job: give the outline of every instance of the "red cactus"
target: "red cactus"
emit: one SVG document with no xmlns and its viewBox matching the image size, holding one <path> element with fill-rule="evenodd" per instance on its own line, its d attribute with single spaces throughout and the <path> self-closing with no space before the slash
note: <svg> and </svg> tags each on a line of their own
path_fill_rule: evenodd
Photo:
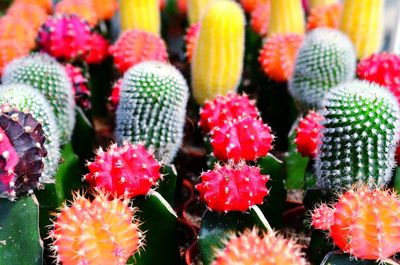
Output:
<svg viewBox="0 0 400 265">
<path fill-rule="evenodd" d="M 152 153 L 148 152 L 143 144 L 134 145 L 127 143 L 121 147 L 117 147 L 117 145 L 112 145 L 105 153 L 101 149 L 98 151 L 94 162 L 88 162 L 89 173 L 85 178 L 92 186 L 104 189 L 112 195 L 122 196 L 123 195 L 129 196 L 130 198 L 141 195 L 145 195 L 148 193 L 152 186 L 156 185 L 157 181 L 161 176 L 160 171 L 160 165 L 155 159 Z"/>
<path fill-rule="evenodd" d="M 70 64 L 66 64 L 65 67 L 67 73 L 70 79 L 76 104 L 84 109 L 89 109 L 91 104 L 90 103 L 90 91 L 88 88 L 88 80 L 83 74 L 81 69 Z"/>
<path fill-rule="evenodd" d="M 255 32 L 259 35 L 264 36 L 267 34 L 268 30 L 270 14 L 270 0 L 262 2 L 257 3 L 254 9 L 251 13 L 251 17 L 250 24 L 254 32 Z"/>
<path fill-rule="evenodd" d="M 287 33 L 289 34 L 278 34 L 268 38 L 260 52 L 259 59 L 258 59 L 264 71 L 271 79 L 279 82 L 283 82 L 288 80 L 292 74 L 294 67 L 296 57 L 299 49 L 303 41 L 304 37 L 302 35 Z"/>
<path fill-rule="evenodd" d="M 243 162 L 236 164 L 229 164 L 222 166 L 217 164 L 214 169 L 203 173 L 201 175 L 202 182 L 195 187 L 200 193 L 201 199 L 206 202 L 207 206 L 211 209 L 217 211 L 245 211 L 254 205 L 262 203 L 265 196 L 268 195 L 268 189 L 266 188 L 266 184 L 269 179 L 269 176 L 260 174 L 260 168 L 251 166 L 248 166 Z"/>
<path fill-rule="evenodd" d="M 258 264 L 259 265 L 276 265 L 280 264 L 289 265 L 303 265 L 307 264 L 303 253 L 301 253 L 301 246 L 296 244 L 294 241 L 286 239 L 272 231 L 268 232 L 261 237 L 260 238 L 259 233 L 256 229 L 244 231 L 240 236 L 232 235 L 222 250 L 218 251 L 216 259 L 212 265 L 229 265 L 233 264 L 250 265 Z"/>
<path fill-rule="evenodd" d="M 128 30 L 123 33 L 119 38 L 116 43 L 109 48 L 109 52 L 114 58 L 114 62 L 117 69 L 122 73 L 126 71 L 131 67 L 143 61 L 149 60 L 162 61 L 164 62 L 167 61 L 168 57 L 166 46 L 164 41 L 159 37 L 150 33 L 142 31 L 136 30 Z"/>
<path fill-rule="evenodd" d="M 400 221 L 399 217 L 400 209 L 400 202 L 396 194 L 385 190 L 378 189 L 369 190 L 368 187 L 361 187 L 356 189 L 347 191 L 340 197 L 337 203 L 333 205 L 332 209 L 326 210 L 317 209 L 313 215 L 313 219 L 318 220 L 321 213 L 325 212 L 322 216 L 327 216 L 326 212 L 333 213 L 330 220 L 320 227 L 324 229 L 328 227 L 330 235 L 337 246 L 344 251 L 358 258 L 362 259 L 382 261 L 400 251 L 400 241 L 398 240 L 400 233 Z"/>
<path fill-rule="evenodd" d="M 245 117 L 250 117 L 257 118 L 259 115 L 255 105 L 255 101 L 249 99 L 247 95 L 239 95 L 235 93 L 229 93 L 224 96 L 218 96 L 211 101 L 206 101 L 200 112 L 200 118 L 199 125 L 206 134 L 216 127 L 220 127 L 226 122 L 235 119 L 239 119 Z"/>
<path fill-rule="evenodd" d="M 109 100 L 111 104 L 112 109 L 115 110 L 117 107 L 119 103 L 121 87 L 123 79 L 121 77 L 113 86 L 111 96 L 110 95 Z"/>
<path fill-rule="evenodd" d="M 322 5 L 312 8 L 308 17 L 307 24 L 307 31 L 320 27 L 326 27 L 335 29 L 339 28 L 340 19 L 342 14 L 343 6 L 341 3 L 334 3 L 329 5 Z"/>
<path fill-rule="evenodd" d="M 90 49 L 86 56 L 84 58 L 85 61 L 90 64 L 97 64 L 102 62 L 108 55 L 109 44 L 108 42 L 103 36 L 96 32 L 93 32 L 90 39 Z"/>
<path fill-rule="evenodd" d="M 58 2 L 55 8 L 55 14 L 59 14 L 63 15 L 68 14 L 74 14 L 83 19 L 87 21 L 91 26 L 95 26 L 98 22 L 98 17 L 93 5 L 92 0 L 60 0 L 62 1 Z"/>
<path fill-rule="evenodd" d="M 44 51 L 57 58 L 72 60 L 76 59 L 81 56 L 85 56 L 89 51 L 91 47 L 90 43 L 91 37 L 91 30 L 89 26 L 86 22 L 75 15 L 64 15 L 62 16 L 58 15 L 48 19 L 40 28 L 37 40 L 38 46 Z"/>
<path fill-rule="evenodd" d="M 269 0 L 240 0 L 240 2 L 243 8 L 246 12 L 250 14 L 256 7 L 258 3 L 265 3 L 271 1 Z"/>
<path fill-rule="evenodd" d="M 308 115 L 300 120 L 296 133 L 295 142 L 297 146 L 297 151 L 303 156 L 312 158 L 316 156 L 318 149 L 318 145 L 321 143 L 322 133 L 321 131 L 323 127 L 321 124 L 324 118 L 322 115 L 314 111 L 310 111 Z"/>
<path fill-rule="evenodd" d="M 214 128 L 211 132 L 211 143 L 215 157 L 223 161 L 231 160 L 236 161 L 242 160 L 251 161 L 266 155 L 272 148 L 273 135 L 271 133 L 271 129 L 267 124 L 263 124 L 261 119 L 250 117 L 245 117 L 241 119 L 229 121 L 219 127 Z"/>
<path fill-rule="evenodd" d="M 136 252 L 142 245 L 142 234 L 139 229 L 137 220 L 134 219 L 135 210 L 129 207 L 129 200 L 123 200 L 117 199 L 109 200 L 108 196 L 102 192 L 98 192 L 92 202 L 79 195 L 76 194 L 71 206 L 64 205 L 57 217 L 54 223 L 54 228 L 49 235 L 54 241 L 53 248 L 57 258 L 57 262 L 66 265 L 84 264 L 89 265 L 107 264 L 120 265 L 125 265 L 130 256 Z"/>
<path fill-rule="evenodd" d="M 196 24 L 192 24 L 187 30 L 185 38 L 186 46 L 186 55 L 189 63 L 191 61 L 194 51 L 200 30 L 200 23 L 194 23 Z"/>
</svg>

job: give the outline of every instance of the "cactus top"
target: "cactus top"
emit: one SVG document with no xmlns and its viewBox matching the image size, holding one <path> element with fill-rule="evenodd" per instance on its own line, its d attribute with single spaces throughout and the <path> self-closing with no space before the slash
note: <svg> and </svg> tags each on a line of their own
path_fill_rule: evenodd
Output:
<svg viewBox="0 0 400 265">
<path fill-rule="evenodd" d="M 400 113 L 396 99 L 386 88 L 363 81 L 352 81 L 341 85 L 335 88 L 328 94 L 321 111 L 325 118 L 322 123 L 324 127 L 323 132 L 322 144 L 319 148 L 316 163 L 317 178 L 319 186 L 330 189 L 343 189 L 350 188 L 352 184 L 360 181 L 370 184 L 386 185 L 390 180 L 394 163 L 394 155 L 399 135 L 400 123 L 399 125 Z"/>
</svg>

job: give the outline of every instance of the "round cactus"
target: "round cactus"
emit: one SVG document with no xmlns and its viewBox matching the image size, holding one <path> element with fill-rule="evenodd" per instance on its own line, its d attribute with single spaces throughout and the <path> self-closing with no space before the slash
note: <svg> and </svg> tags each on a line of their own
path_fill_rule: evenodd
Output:
<svg viewBox="0 0 400 265">
<path fill-rule="evenodd" d="M 88 163 L 89 174 L 84 178 L 93 186 L 104 190 L 114 196 L 120 197 L 124 195 L 132 198 L 141 195 L 147 195 L 152 186 L 156 185 L 157 181 L 161 176 L 160 171 L 161 166 L 155 159 L 153 155 L 141 144 L 133 145 L 129 143 L 125 143 L 121 148 L 114 144 L 105 152 L 101 149 L 99 149 L 94 161 Z"/>
<path fill-rule="evenodd" d="M 196 46 L 196 45 L 200 30 L 200 23 L 195 23 L 188 27 L 185 38 L 186 46 L 186 56 L 188 60 L 188 62 L 191 62 L 194 50 Z"/>
<path fill-rule="evenodd" d="M 90 109 L 91 105 L 90 98 L 91 93 L 88 87 L 88 78 L 83 74 L 82 70 L 78 67 L 76 67 L 71 64 L 66 64 L 65 69 L 68 75 L 70 81 L 72 85 L 72 89 L 76 105 L 77 105 L 86 110 Z"/>
<path fill-rule="evenodd" d="M 39 6 L 45 9 L 47 13 L 51 13 L 52 11 L 52 0 L 15 0 L 12 2 L 16 3 L 31 4 L 33 4 Z"/>
<path fill-rule="evenodd" d="M 157 160 L 167 163 L 172 162 L 181 144 L 183 136 L 183 128 L 185 123 L 186 107 L 188 99 L 188 87 L 185 80 L 179 71 L 167 63 L 147 61 L 139 64 L 131 68 L 124 76 L 122 84 L 120 99 L 116 114 L 116 136 L 119 143 L 126 141 L 136 142 L 143 142 L 146 147 L 153 149 Z"/>
<path fill-rule="evenodd" d="M 30 23 L 34 30 L 38 30 L 41 25 L 45 22 L 48 16 L 48 15 L 46 11 L 43 7 L 33 4 L 27 3 L 23 3 L 15 2 L 14 0 L 14 2 L 7 11 L 7 15 L 12 16 L 17 19 L 20 20 L 26 21 Z"/>
<path fill-rule="evenodd" d="M 102 20 L 109 20 L 113 17 L 115 13 L 118 9 L 118 1 L 116 0 L 92 0 L 92 2 L 94 9 L 96 12 L 98 18 Z"/>
<path fill-rule="evenodd" d="M 267 124 L 263 124 L 262 120 L 258 118 L 248 117 L 243 117 L 245 118 L 225 122 L 222 126 L 214 128 L 211 132 L 211 143 L 215 157 L 223 161 L 231 160 L 236 161 L 244 160 L 251 161 L 267 155 L 272 148 L 273 135 L 271 133 L 271 129 Z"/>
<path fill-rule="evenodd" d="M 274 265 L 278 264 L 293 265 L 306 265 L 307 263 L 303 253 L 301 251 L 301 246 L 296 244 L 294 241 L 286 239 L 272 231 L 267 232 L 263 236 L 259 236 L 259 231 L 255 229 L 251 230 L 246 230 L 240 236 L 231 235 L 229 240 L 225 245 L 225 247 L 217 252 L 216 259 L 211 265 L 228 265 L 232 264 L 251 265 L 257 264 L 260 265 Z"/>
<path fill-rule="evenodd" d="M 56 214 L 56 219 L 54 223 L 54 227 L 49 236 L 54 240 L 53 247 L 58 263 L 67 264 L 84 264 L 91 265 L 102 264 L 125 265 L 130 256 L 141 248 L 143 235 L 139 229 L 139 222 L 134 218 L 135 210 L 129 207 L 129 199 L 121 200 L 117 198 L 110 200 L 107 195 L 102 192 L 98 192 L 95 196 L 93 202 L 79 195 L 76 194 L 71 206 L 64 205 L 60 213 Z"/>
<path fill-rule="evenodd" d="M 72 133 L 75 123 L 75 104 L 73 94 L 72 86 L 65 68 L 54 59 L 46 54 L 36 53 L 20 59 L 15 60 L 6 67 L 1 81 L 5 84 L 12 84 L 19 83 L 29 85 L 39 90 L 46 98 L 49 102 L 55 115 L 60 134 L 60 140 L 61 144 L 65 144 L 71 139 Z"/>
<path fill-rule="evenodd" d="M 15 108 L 11 108 L 8 104 L 4 104 L 0 109 L 0 159 L 1 163 L 0 176 L 0 196 L 8 197 L 12 200 L 17 196 L 26 193 L 32 193 L 34 188 L 39 187 L 39 179 L 42 175 L 44 166 L 43 159 L 47 154 L 44 145 L 45 139 L 41 124 L 33 118 L 31 114 L 19 111 Z"/>
<path fill-rule="evenodd" d="M 269 1 L 263 2 L 262 1 L 258 0 L 259 1 L 256 5 L 250 16 L 251 17 L 250 22 L 251 28 L 252 28 L 254 32 L 261 36 L 265 36 L 268 32 L 269 21 L 270 15 L 270 3 Z"/>
<path fill-rule="evenodd" d="M 102 62 L 108 55 L 109 44 L 108 42 L 103 36 L 96 32 L 93 32 L 91 36 L 90 43 L 90 50 L 84 58 L 85 61 L 90 64 L 98 64 Z"/>
<path fill-rule="evenodd" d="M 331 89 L 339 84 L 352 79 L 355 73 L 356 57 L 354 49 L 349 39 L 342 33 L 337 30 L 325 28 L 320 28 L 312 31 L 306 36 L 298 54 L 295 65 L 294 73 L 292 77 L 289 81 L 289 90 L 300 110 L 304 111 L 311 109 L 320 108 L 322 100 L 326 94 Z"/>
<path fill-rule="evenodd" d="M 93 7 L 92 0 L 62 0 L 57 3 L 57 4 L 55 8 L 55 14 L 67 15 L 68 14 L 72 15 L 74 14 L 88 22 L 91 26 L 95 26 L 98 22 L 98 19 L 97 14 Z"/>
<path fill-rule="evenodd" d="M 141 62 L 149 60 L 167 62 L 168 56 L 166 46 L 164 41 L 159 37 L 150 33 L 144 31 L 134 30 L 128 30 L 122 34 L 114 45 L 110 46 L 109 51 L 113 57 L 116 68 L 122 73 L 126 71 L 131 67 Z"/>
<path fill-rule="evenodd" d="M 230 121 L 234 119 L 240 119 L 244 117 L 248 117 L 257 118 L 259 115 L 258 111 L 255 105 L 255 101 L 249 99 L 248 95 L 239 95 L 235 93 L 229 93 L 225 96 L 217 96 L 214 100 L 210 101 L 206 101 L 200 112 L 200 117 L 199 126 L 202 128 L 203 132 L 207 133 L 214 129 L 214 128 L 222 126 L 225 122 Z"/>
<path fill-rule="evenodd" d="M 7 104 L 13 108 L 17 108 L 23 112 L 29 112 L 35 120 L 41 123 L 44 136 L 46 140 L 44 144 L 44 149 L 47 150 L 47 155 L 44 159 L 44 166 L 43 173 L 39 182 L 50 183 L 54 182 L 54 176 L 58 167 L 60 157 L 59 144 L 59 132 L 56 123 L 56 119 L 49 104 L 42 94 L 34 88 L 24 85 L 15 84 L 13 85 L 6 85 L 0 86 L 0 105 Z"/>
<path fill-rule="evenodd" d="M 353 183 L 360 182 L 367 183 L 372 186 L 377 185 L 385 185 L 390 181 L 394 164 L 394 157 L 398 139 L 400 112 L 397 102 L 393 95 L 386 89 L 377 85 L 359 81 L 354 81 L 340 85 L 332 90 L 323 104 L 324 108 L 321 113 L 325 118 L 322 122 L 323 127 L 322 132 L 323 136 L 322 143 L 319 148 L 316 161 L 317 181 L 319 186 L 328 189 L 343 189 L 350 188 Z"/>
<path fill-rule="evenodd" d="M 57 16 L 50 17 L 40 28 L 37 38 L 37 43 L 40 49 L 59 59 L 74 60 L 80 57 L 87 55 L 91 48 L 90 42 L 91 38 L 91 29 L 87 22 L 75 15 L 55 15 Z"/>
<path fill-rule="evenodd" d="M 335 3 L 328 5 L 324 5 L 318 6 L 312 9 L 311 9 L 307 22 L 307 30 L 310 30 L 321 27 L 333 28 L 335 29 L 339 28 L 340 18 L 342 14 L 343 6 L 341 3 Z"/>
<path fill-rule="evenodd" d="M 295 142 L 297 146 L 297 150 L 302 156 L 314 158 L 317 154 L 318 146 L 320 145 L 322 136 L 322 130 L 323 126 L 321 124 L 324 118 L 322 115 L 314 111 L 310 111 L 307 115 L 299 121 L 298 129 L 297 127 L 296 132 Z"/>
<path fill-rule="evenodd" d="M 263 203 L 264 197 L 268 195 L 268 191 L 266 184 L 270 177 L 260 173 L 260 168 L 251 166 L 248 166 L 243 162 L 236 164 L 227 164 L 223 166 L 216 164 L 214 169 L 203 173 L 201 175 L 202 182 L 196 186 L 201 198 L 211 210 L 220 211 L 245 211 L 254 205 Z"/>
<path fill-rule="evenodd" d="M 382 261 L 389 258 L 400 250 L 400 243 L 398 239 L 400 232 L 400 222 L 398 217 L 400 210 L 400 202 L 396 194 L 385 190 L 377 189 L 369 190 L 366 186 L 350 190 L 341 195 L 337 203 L 330 207 L 324 204 L 315 210 L 312 216 L 313 221 L 312 225 L 318 229 L 325 230 L 329 230 L 329 235 L 340 249 L 348 253 L 357 258 L 371 260 Z"/>
<path fill-rule="evenodd" d="M 293 72 L 295 60 L 299 49 L 303 41 L 303 36 L 296 34 L 277 34 L 267 39 L 262 48 L 258 59 L 265 73 L 273 80 L 280 82 L 284 82 L 288 80 L 291 76 Z"/>
<path fill-rule="evenodd" d="M 18 18 L 18 17 L 7 15 L 0 18 L 0 39 L 13 39 L 17 41 L 31 49 L 35 47 L 36 30 L 30 22 Z"/>
<path fill-rule="evenodd" d="M 2 75 L 5 67 L 6 65 L 15 59 L 25 56 L 29 54 L 29 48 L 24 44 L 19 42 L 19 41 L 12 39 L 0 39 L 0 75 Z"/>
</svg>

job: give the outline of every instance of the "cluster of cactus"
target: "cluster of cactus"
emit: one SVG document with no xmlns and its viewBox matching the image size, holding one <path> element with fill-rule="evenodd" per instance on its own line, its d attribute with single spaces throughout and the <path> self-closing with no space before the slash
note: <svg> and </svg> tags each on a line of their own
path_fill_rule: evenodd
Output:
<svg viewBox="0 0 400 265">
<path fill-rule="evenodd" d="M 159 0 L 121 0 L 120 3 L 121 31 L 125 31 L 131 29 L 145 31 L 154 34 L 158 36 L 160 34 L 161 26 L 161 21 L 159 5 Z"/>
</svg>

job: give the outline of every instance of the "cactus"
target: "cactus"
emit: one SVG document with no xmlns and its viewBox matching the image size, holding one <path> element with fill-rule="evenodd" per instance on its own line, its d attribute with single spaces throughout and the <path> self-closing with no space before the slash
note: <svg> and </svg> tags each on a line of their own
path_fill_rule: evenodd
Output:
<svg viewBox="0 0 400 265">
<path fill-rule="evenodd" d="M 334 4 L 338 2 L 338 0 L 309 0 L 309 3 L 312 8 L 318 7 L 321 6 L 328 6 L 326 5 Z"/>
<path fill-rule="evenodd" d="M 14 60 L 20 58 L 29 54 L 29 48 L 25 45 L 14 39 L 0 39 L 0 76 L 3 74 L 5 66 Z"/>
<path fill-rule="evenodd" d="M 307 263 L 303 253 L 301 251 L 301 246 L 296 244 L 293 240 L 286 239 L 278 235 L 273 231 L 269 231 L 261 236 L 259 236 L 260 232 L 256 229 L 246 230 L 239 236 L 231 235 L 229 239 L 225 244 L 225 247 L 217 252 L 216 259 L 211 265 L 223 265 L 232 264 L 251 265 L 255 264 L 266 265 L 284 264 L 287 265 L 306 265 Z"/>
<path fill-rule="evenodd" d="M 0 18 L 0 39 L 13 39 L 28 47 L 29 49 L 33 49 L 35 46 L 35 39 L 37 32 L 30 22 L 20 19 L 14 16 L 4 16 Z"/>
<path fill-rule="evenodd" d="M 282 82 L 287 81 L 292 75 L 297 54 L 304 39 L 302 35 L 294 34 L 277 34 L 267 39 L 262 48 L 258 59 L 264 71 L 271 79 L 275 81 Z"/>
<path fill-rule="evenodd" d="M 237 162 L 241 160 L 251 161 L 267 155 L 272 148 L 272 142 L 274 138 L 268 125 L 263 123 L 261 119 L 245 116 L 244 118 L 228 121 L 224 123 L 221 127 L 214 128 L 211 132 L 211 143 L 215 157 L 223 161 L 232 160 Z"/>
<path fill-rule="evenodd" d="M 304 111 L 311 109 L 320 108 L 322 100 L 326 94 L 331 89 L 339 84 L 352 79 L 355 72 L 356 58 L 353 46 L 350 41 L 345 35 L 338 31 L 333 29 L 322 28 L 313 30 L 306 36 L 298 54 L 293 75 L 289 81 L 289 90 L 300 110 Z"/>
<path fill-rule="evenodd" d="M 68 75 L 70 81 L 72 85 L 72 89 L 76 105 L 81 107 L 82 109 L 87 110 L 91 108 L 90 95 L 91 95 L 90 91 L 88 87 L 88 79 L 86 75 L 84 75 L 81 69 L 70 64 L 66 64 L 65 69 Z"/>
<path fill-rule="evenodd" d="M 339 29 L 340 18 L 342 14 L 343 9 L 343 5 L 340 3 L 333 3 L 335 4 L 318 6 L 312 9 L 311 10 L 307 20 L 307 30 L 309 31 L 316 28 L 321 27 L 326 27 L 335 29 Z"/>
<path fill-rule="evenodd" d="M 94 9 L 96 12 L 98 19 L 103 20 L 109 20 L 113 17 L 115 13 L 118 9 L 118 0 L 92 0 L 92 2 Z"/>
<path fill-rule="evenodd" d="M 133 142 L 143 142 L 146 147 L 151 147 L 155 152 L 156 159 L 165 163 L 170 163 L 174 158 L 182 142 L 186 111 L 186 106 L 188 99 L 188 88 L 185 80 L 178 70 L 171 66 L 165 63 L 148 61 L 139 64 L 133 67 L 125 74 L 122 84 L 120 100 L 116 114 L 116 136 L 119 144 L 126 140 Z"/>
<path fill-rule="evenodd" d="M 269 191 L 265 186 L 270 177 L 260 173 L 260 168 L 251 166 L 247 166 L 243 161 L 237 164 L 227 164 L 223 166 L 216 164 L 213 170 L 210 170 L 201 174 L 202 182 L 195 187 L 199 191 L 201 199 L 206 202 L 207 206 L 212 210 L 219 211 L 245 211 L 254 205 L 263 203 L 264 197 L 268 195 Z"/>
<path fill-rule="evenodd" d="M 57 15 L 49 18 L 41 27 L 36 40 L 39 48 L 42 50 L 59 59 L 74 60 L 87 55 L 91 48 L 91 29 L 87 22 L 75 15 Z"/>
<path fill-rule="evenodd" d="M 74 200 L 70 206 L 64 205 L 53 224 L 54 228 L 49 235 L 54 241 L 52 247 L 58 263 L 66 264 L 84 264 L 91 265 L 102 264 L 125 265 L 129 257 L 136 252 L 142 247 L 143 234 L 139 229 L 139 224 L 135 217 L 136 210 L 129 207 L 129 200 L 126 199 L 122 200 L 116 198 L 110 201 L 107 195 L 102 192 L 97 192 L 92 202 L 76 193 Z"/>
<path fill-rule="evenodd" d="M 216 1 L 217 0 L 187 0 L 188 2 L 188 16 L 189 24 L 192 25 L 201 22 L 204 13 L 210 4 Z"/>
<path fill-rule="evenodd" d="M 224 123 L 230 121 L 234 119 L 240 119 L 246 117 L 250 117 L 255 118 L 259 117 L 258 111 L 255 105 L 255 101 L 249 99 L 248 95 L 240 95 L 233 93 L 229 93 L 225 96 L 217 96 L 214 100 L 210 101 L 206 101 L 200 112 L 200 118 L 199 125 L 202 129 L 204 133 L 208 133 L 215 128 L 223 126 Z"/>
<path fill-rule="evenodd" d="M 383 261 L 389 258 L 400 250 L 400 243 L 398 239 L 400 234 L 400 224 L 398 216 L 400 211 L 400 201 L 395 193 L 386 190 L 376 189 L 370 190 L 364 186 L 355 189 L 349 190 L 339 197 L 339 201 L 330 207 L 324 204 L 315 210 L 312 216 L 313 221 L 312 225 L 318 229 L 325 230 L 329 230 L 329 235 L 340 249 L 348 253 L 357 258 L 369 260 Z"/>
<path fill-rule="evenodd" d="M 75 122 L 75 104 L 73 96 L 72 85 L 66 72 L 63 66 L 58 63 L 55 59 L 45 54 L 36 53 L 14 61 L 7 66 L 4 72 L 2 79 L 3 84 L 12 84 L 19 83 L 29 85 L 39 90 L 46 98 L 49 102 L 55 115 L 60 134 L 60 140 L 61 144 L 67 143 L 71 138 Z"/>
<path fill-rule="evenodd" d="M 271 0 L 240 0 L 240 2 L 245 12 L 250 14 L 252 13 L 259 3 L 266 3 L 270 1 Z"/>
<path fill-rule="evenodd" d="M 0 179 L 0 196 L 14 200 L 16 196 L 26 193 L 33 193 L 33 189 L 39 186 L 39 179 L 42 175 L 44 166 L 43 159 L 47 154 L 44 145 L 45 138 L 43 132 L 41 124 L 33 118 L 31 114 L 22 112 L 6 104 L 0 107 L 0 158 L 1 162 Z"/>
<path fill-rule="evenodd" d="M 109 98 L 109 101 L 111 105 L 111 110 L 114 111 L 115 111 L 118 106 L 120 99 L 120 93 L 123 79 L 121 78 L 114 83 L 111 94 Z"/>
<path fill-rule="evenodd" d="M 134 30 L 128 30 L 122 34 L 114 45 L 110 46 L 109 53 L 113 56 L 115 65 L 118 70 L 122 73 L 126 71 L 131 67 L 141 62 L 146 61 L 159 61 L 166 62 L 168 58 L 167 50 L 165 42 L 159 37 L 153 34 L 144 31 Z"/>
<path fill-rule="evenodd" d="M 379 51 L 381 47 L 383 36 L 383 16 L 384 0 L 372 0 L 368 1 L 360 0 L 344 0 L 344 6 L 343 13 L 340 24 L 340 30 L 347 34 L 353 43 L 357 53 L 357 58 L 360 59 L 367 57 L 374 53 Z"/>
<path fill-rule="evenodd" d="M 305 28 L 304 16 L 304 12 L 302 6 L 301 0 L 288 0 L 284 1 L 278 0 L 271 0 L 271 7 L 269 27 L 268 33 L 270 37 L 271 35 L 278 33 L 291 33 L 304 34 Z"/>
<path fill-rule="evenodd" d="M 88 22 L 90 26 L 95 26 L 98 22 L 97 14 L 93 7 L 92 0 L 62 0 L 57 3 L 57 4 L 55 8 L 55 14 L 68 15 L 68 14 L 72 15 L 76 15 L 81 18 Z"/>
<path fill-rule="evenodd" d="M 329 189 L 343 189 L 350 188 L 353 183 L 360 182 L 366 183 L 371 186 L 388 184 L 391 178 L 395 152 L 398 139 L 400 112 L 396 99 L 387 89 L 367 82 L 359 81 L 354 81 L 340 85 L 332 90 L 327 96 L 322 113 L 325 118 L 322 124 L 325 128 L 321 131 L 324 136 L 316 158 L 317 183 L 321 187 Z"/>
<path fill-rule="evenodd" d="M 244 28 L 245 20 L 243 12 L 238 4 L 227 0 L 220 0 L 211 4 L 205 13 L 202 22 L 198 42 L 194 53 L 191 67 L 193 95 L 198 104 L 203 104 L 206 99 L 211 100 L 220 94 L 224 95 L 231 91 L 235 91 L 239 85 L 242 73 L 244 50 Z"/>
<path fill-rule="evenodd" d="M 147 195 L 153 185 L 156 185 L 157 181 L 161 177 L 160 170 L 161 166 L 155 159 L 152 153 L 146 150 L 143 144 L 133 145 L 129 143 L 125 143 L 121 148 L 115 144 L 110 146 L 110 148 L 105 152 L 100 148 L 97 152 L 94 162 L 88 162 L 89 173 L 84 178 L 94 187 L 104 190 L 114 196 L 120 197 L 124 195 L 131 198 L 141 195 Z"/>
<path fill-rule="evenodd" d="M 120 7 L 121 30 L 124 31 L 131 29 L 145 31 L 159 36 L 161 25 L 160 19 L 159 0 L 120 0 Z"/>
<path fill-rule="evenodd" d="M 196 43 L 197 43 L 200 30 L 200 23 L 197 23 L 193 24 L 188 28 L 185 36 L 186 50 L 186 56 L 189 63 L 191 62 L 194 51 L 196 47 Z"/>
<path fill-rule="evenodd" d="M 98 64 L 105 60 L 105 59 L 108 55 L 109 44 L 108 42 L 103 36 L 96 32 L 91 33 L 90 44 L 90 51 L 84 56 L 84 60 L 89 64 Z"/>
<path fill-rule="evenodd" d="M 318 147 L 321 143 L 322 133 L 323 126 L 321 124 L 324 118 L 320 113 L 314 111 L 310 111 L 307 115 L 299 121 L 298 129 L 296 127 L 296 133 L 295 142 L 297 146 L 297 150 L 302 156 L 307 157 L 314 157 L 317 155 Z"/>
<path fill-rule="evenodd" d="M 44 149 L 47 150 L 47 155 L 44 159 L 44 166 L 43 173 L 39 182 L 50 183 L 54 182 L 54 176 L 58 167 L 60 157 L 59 144 L 59 132 L 56 125 L 56 119 L 48 102 L 40 92 L 33 88 L 26 85 L 12 84 L 14 85 L 6 85 L 0 86 L 0 105 L 8 104 L 13 108 L 17 108 L 26 113 L 28 110 L 34 119 L 41 123 L 44 136 L 46 140 L 44 144 Z"/>
<path fill-rule="evenodd" d="M 52 11 L 52 0 L 14 0 L 14 4 L 15 3 L 32 4 L 37 5 L 45 9 L 47 13 L 51 13 Z"/>
<path fill-rule="evenodd" d="M 48 15 L 47 14 L 45 9 L 39 6 L 34 4 L 24 3 L 15 2 L 15 3 L 11 5 L 9 9 L 7 11 L 7 16 L 11 16 L 21 21 L 21 20 L 29 22 L 35 31 L 37 31 L 40 27 L 46 20 Z"/>
<path fill-rule="evenodd" d="M 270 15 L 270 2 L 266 0 L 264 4 L 264 2 L 259 0 L 261 2 L 257 3 L 250 16 L 250 23 L 252 30 L 258 34 L 258 35 L 263 36 L 267 35 L 268 31 Z"/>
</svg>

